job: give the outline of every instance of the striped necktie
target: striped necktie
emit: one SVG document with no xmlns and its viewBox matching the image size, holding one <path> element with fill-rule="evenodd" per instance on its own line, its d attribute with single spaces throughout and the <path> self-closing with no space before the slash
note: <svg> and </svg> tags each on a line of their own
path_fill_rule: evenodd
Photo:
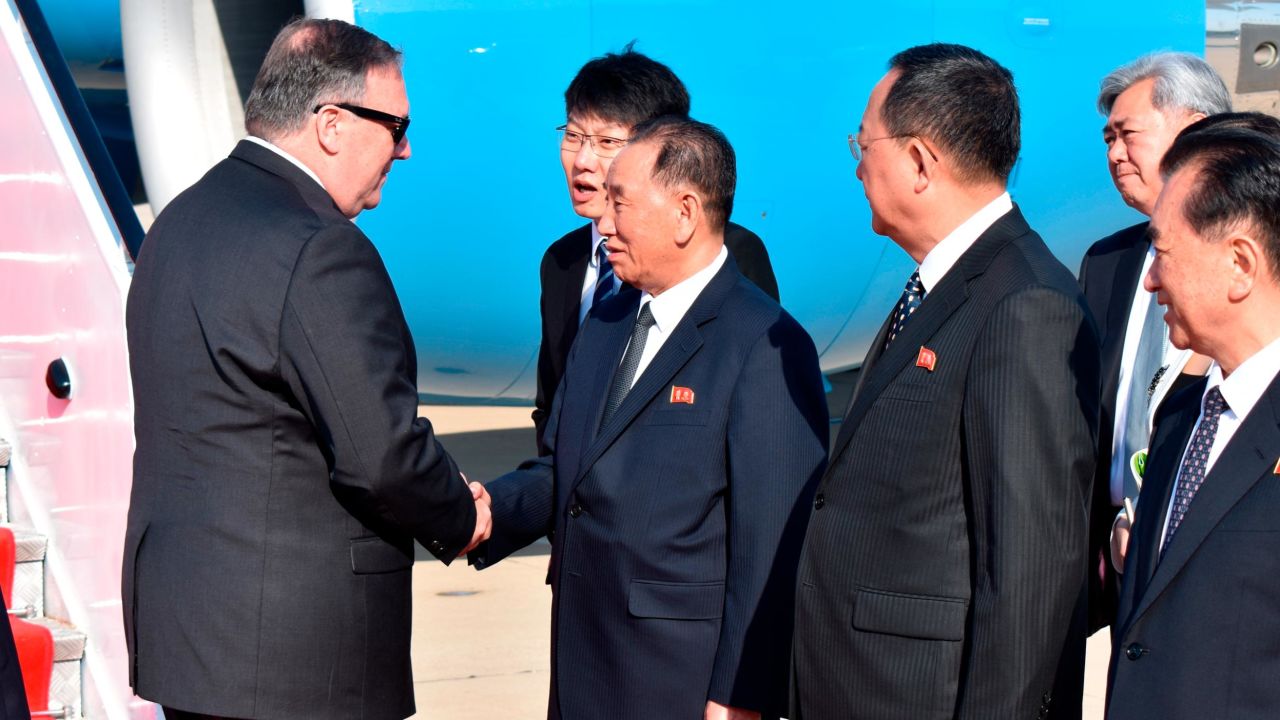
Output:
<svg viewBox="0 0 1280 720">
<path fill-rule="evenodd" d="M 608 251 L 603 240 L 597 247 L 598 268 L 597 279 L 593 293 L 593 307 L 614 294 L 615 285 L 613 269 L 608 258 Z"/>
<path fill-rule="evenodd" d="M 613 377 L 601 423 L 601 428 L 606 425 L 620 406 L 632 387 L 647 340 L 648 331 L 655 323 L 650 307 L 650 303 L 646 302 L 639 311 L 623 358 Z"/>
</svg>

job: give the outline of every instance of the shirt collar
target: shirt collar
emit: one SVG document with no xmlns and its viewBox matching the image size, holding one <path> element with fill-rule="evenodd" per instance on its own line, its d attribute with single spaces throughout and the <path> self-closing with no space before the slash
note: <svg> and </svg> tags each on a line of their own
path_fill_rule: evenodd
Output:
<svg viewBox="0 0 1280 720">
<path fill-rule="evenodd" d="M 249 135 L 245 139 L 263 147 L 271 151 L 290 162 L 304 172 L 322 188 L 324 188 L 324 184 L 316 174 L 308 167 L 296 158 L 271 142 L 255 136 Z"/>
<path fill-rule="evenodd" d="M 973 244 L 977 239 L 999 219 L 1013 209 L 1010 194 L 1004 192 L 958 226 L 929 251 L 921 263 L 918 270 L 922 286 L 926 293 L 931 292 L 955 263 Z"/>
<path fill-rule="evenodd" d="M 647 301 L 659 332 L 666 334 L 670 333 L 683 317 L 701 293 L 724 264 L 728 256 L 727 249 L 722 246 L 716 257 L 705 267 L 684 280 L 655 297 L 646 292 L 642 293 L 641 308 Z"/>
<path fill-rule="evenodd" d="M 600 245 L 605 238 L 599 233 L 596 221 L 592 221 L 591 226 L 591 236 L 592 240 L 591 249 L 589 260 L 590 267 L 597 268 L 599 263 L 599 259 L 598 252 Z"/>
<path fill-rule="evenodd" d="M 1238 418 L 1244 418 L 1257 403 L 1280 371 L 1280 337 L 1253 355 L 1240 365 L 1229 377 L 1223 378 L 1221 367 L 1215 361 L 1210 369 L 1206 392 L 1215 386 L 1219 387 L 1225 401 L 1231 412 Z"/>
</svg>

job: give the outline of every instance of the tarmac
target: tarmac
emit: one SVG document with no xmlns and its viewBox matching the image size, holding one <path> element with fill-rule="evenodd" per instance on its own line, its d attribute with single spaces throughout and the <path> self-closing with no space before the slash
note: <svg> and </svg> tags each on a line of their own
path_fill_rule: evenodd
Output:
<svg viewBox="0 0 1280 720">
<path fill-rule="evenodd" d="M 420 548 L 414 574 L 414 616 L 411 648 L 418 720 L 537 720 L 546 716 L 549 666 L 551 592 L 545 582 L 550 547 L 543 541 L 483 572 L 476 572 L 461 559 L 446 568 Z M 529 407 L 425 406 L 420 410 L 432 423 L 441 440 L 469 479 L 485 482 L 501 475 L 536 453 Z M 1088 640 L 1083 720 L 1102 720 L 1110 636 L 1104 629 Z M 829 399 L 833 417 L 841 415 L 852 385 L 852 378 L 836 376 Z"/>
</svg>

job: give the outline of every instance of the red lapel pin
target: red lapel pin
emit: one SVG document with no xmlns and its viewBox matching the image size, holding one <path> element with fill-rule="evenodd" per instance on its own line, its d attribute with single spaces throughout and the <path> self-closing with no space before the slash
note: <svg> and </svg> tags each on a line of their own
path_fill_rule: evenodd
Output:
<svg viewBox="0 0 1280 720">
<path fill-rule="evenodd" d="M 678 386 L 673 386 L 671 390 L 670 403 L 677 403 L 694 404 L 694 400 L 695 396 L 694 392 L 691 388 Z"/>
<path fill-rule="evenodd" d="M 921 346 L 915 363 L 917 367 L 925 368 L 928 372 L 933 372 L 935 368 L 937 357 L 935 352 L 923 346 Z"/>
</svg>

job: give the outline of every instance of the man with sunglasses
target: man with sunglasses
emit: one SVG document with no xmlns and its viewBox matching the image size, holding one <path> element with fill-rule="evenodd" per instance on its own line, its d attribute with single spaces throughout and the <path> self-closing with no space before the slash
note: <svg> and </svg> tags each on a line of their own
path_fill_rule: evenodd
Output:
<svg viewBox="0 0 1280 720">
<path fill-rule="evenodd" d="M 143 244 L 130 291 L 126 318 L 136 407 L 136 454 L 123 569 L 123 603 L 132 685 L 138 695 L 164 705 L 166 718 L 399 719 L 415 713 L 409 649 L 413 540 L 448 563 L 489 529 L 488 508 L 478 505 L 426 419 L 418 417 L 414 345 L 389 278 L 375 247 L 349 219 L 378 204 L 391 164 L 410 157 L 408 103 L 397 50 L 364 30 L 336 20 L 298 20 L 281 31 L 267 55 L 245 108 L 247 139 L 160 214 Z"/>
<path fill-rule="evenodd" d="M 545 253 L 540 267 L 542 332 L 538 368 L 536 405 L 533 415 L 540 455 L 547 452 L 544 435 L 549 410 L 579 328 L 594 304 L 616 293 L 623 285 L 613 274 L 596 224 L 605 211 L 605 179 L 613 159 L 629 140 L 635 126 L 663 115 L 688 116 L 691 102 L 685 86 L 667 66 L 633 50 L 630 43 L 619 53 L 609 53 L 584 64 L 565 92 L 566 124 L 561 127 L 561 159 L 574 212 L 590 222 L 555 241 Z M 724 231 L 724 242 L 742 274 L 777 301 L 779 289 L 765 248 L 758 235 L 730 221 Z"/>
</svg>

